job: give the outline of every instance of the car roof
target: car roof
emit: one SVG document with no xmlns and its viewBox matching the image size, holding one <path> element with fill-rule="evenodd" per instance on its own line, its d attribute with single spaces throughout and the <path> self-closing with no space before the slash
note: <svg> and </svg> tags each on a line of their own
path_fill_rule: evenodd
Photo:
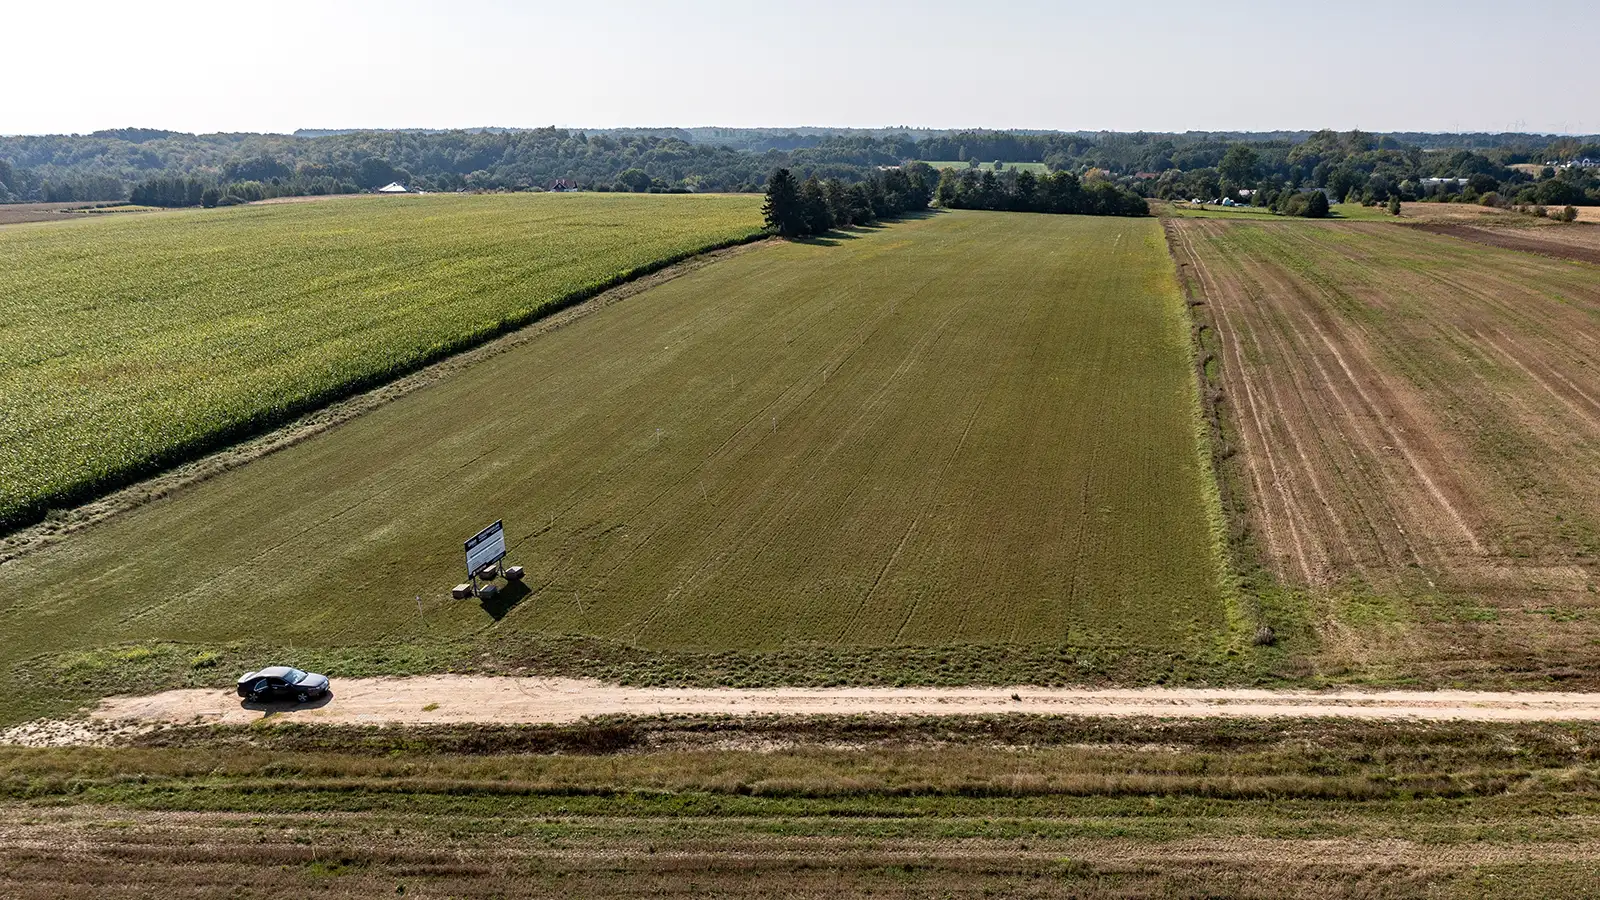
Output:
<svg viewBox="0 0 1600 900">
<path fill-rule="evenodd" d="M 293 669 L 287 666 L 270 666 L 260 670 L 255 673 L 255 677 L 277 677 L 281 678 L 287 676 Z"/>
</svg>

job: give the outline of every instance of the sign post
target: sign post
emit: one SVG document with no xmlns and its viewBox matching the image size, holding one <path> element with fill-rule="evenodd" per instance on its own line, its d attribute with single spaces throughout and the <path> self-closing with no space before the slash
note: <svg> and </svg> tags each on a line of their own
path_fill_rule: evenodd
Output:
<svg viewBox="0 0 1600 900">
<path fill-rule="evenodd" d="M 498 591 L 493 581 L 503 575 L 509 582 L 520 582 L 524 575 L 523 567 L 519 565 L 499 570 L 494 569 L 507 555 L 503 521 L 497 521 L 464 542 L 465 559 L 469 582 L 457 585 L 452 591 L 452 596 L 459 600 L 473 595 L 486 599 L 493 596 Z M 479 588 L 479 577 L 487 578 L 490 583 Z"/>
<path fill-rule="evenodd" d="M 503 521 L 497 521 L 464 542 L 467 571 L 476 592 L 478 574 L 488 567 L 501 561 L 506 555 Z"/>
</svg>

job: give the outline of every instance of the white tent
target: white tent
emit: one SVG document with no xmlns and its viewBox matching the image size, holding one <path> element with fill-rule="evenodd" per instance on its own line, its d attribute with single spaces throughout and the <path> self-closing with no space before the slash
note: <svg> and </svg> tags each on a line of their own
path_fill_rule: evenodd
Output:
<svg viewBox="0 0 1600 900">
<path fill-rule="evenodd" d="M 378 193 L 387 193 L 391 194 L 398 193 L 409 193 L 408 189 L 403 185 L 397 182 L 392 182 L 387 185 L 378 189 Z"/>
</svg>

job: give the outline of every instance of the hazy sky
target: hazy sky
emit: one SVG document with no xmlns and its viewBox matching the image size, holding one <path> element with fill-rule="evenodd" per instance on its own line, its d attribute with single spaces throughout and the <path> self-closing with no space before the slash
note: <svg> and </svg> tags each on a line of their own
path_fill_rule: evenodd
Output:
<svg viewBox="0 0 1600 900">
<path fill-rule="evenodd" d="M 0 133 L 58 133 L 135 126 L 192 131 L 290 131 L 302 127 L 816 125 L 1161 130 L 1216 129 L 1518 130 L 1600 132 L 1600 85 L 1588 47 L 1600 33 L 1600 0 L 1549 0 L 1519 5 L 1472 0 L 1284 0 L 1142 0 L 1138 3 L 1007 0 L 764 3 L 693 0 L 686 2 L 455 0 L 203 2 L 184 0 L 6 0 L 1 54 Z"/>
</svg>

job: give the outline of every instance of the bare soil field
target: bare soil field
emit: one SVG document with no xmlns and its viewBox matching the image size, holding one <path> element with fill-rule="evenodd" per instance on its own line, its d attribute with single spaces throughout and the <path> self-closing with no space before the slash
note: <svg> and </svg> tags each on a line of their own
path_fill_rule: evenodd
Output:
<svg viewBox="0 0 1600 900">
<path fill-rule="evenodd" d="M 1474 203 L 1436 203 L 1410 202 L 1402 204 L 1401 222 L 1444 223 L 1455 223 L 1479 225 L 1501 225 L 1513 227 L 1534 227 L 1557 226 L 1561 224 L 1548 219 L 1500 208 L 1487 207 Z M 1589 223 L 1600 222 L 1600 207 L 1578 206 L 1578 222 Z"/>
<path fill-rule="evenodd" d="M 1493 207 L 1487 207 L 1473 203 L 1443 203 L 1409 202 L 1402 204 L 1401 222 L 1497 224 L 1516 226 L 1538 226 L 1554 224 L 1548 220 Z"/>
<path fill-rule="evenodd" d="M 1413 227 L 1435 234 L 1440 234 L 1501 248 L 1529 252 L 1561 259 L 1600 264 L 1600 227 L 1584 224 L 1555 228 L 1529 229 L 1490 228 L 1449 224 L 1420 224 Z"/>
<path fill-rule="evenodd" d="M 1281 718 L 1325 717 L 1483 721 L 1600 721 L 1600 694 L 1564 693 L 1432 691 L 1278 691 L 1243 689 L 1127 689 L 1107 690 L 1015 688 L 822 688 L 730 689 L 637 688 L 606 684 L 591 679 L 437 675 L 339 680 L 331 700 L 303 704 L 242 702 L 232 691 L 181 688 L 152 695 L 108 697 L 90 713 L 93 720 L 125 724 L 241 724 L 265 718 L 323 724 L 561 724 L 595 716 L 716 715 L 975 715 L 1018 712 L 1038 715 Z M 0 743 L 26 743 L 40 728 L 24 725 L 0 733 Z M 78 733 L 67 731 L 65 743 L 79 742 Z"/>
<path fill-rule="evenodd" d="M 1321 671 L 1407 671 L 1460 678 L 1497 668 L 1587 680 L 1594 675 L 1592 644 L 1600 634 L 1597 556 L 1600 552 L 1600 325 L 1600 280 L 1589 267 L 1385 225 L 1168 221 L 1173 247 L 1192 290 L 1205 303 L 1234 456 L 1227 467 L 1244 496 L 1248 529 L 1243 541 L 1279 583 L 1304 589 L 1321 648 Z"/>
<path fill-rule="evenodd" d="M 0 226 L 26 223 L 70 221 L 84 218 L 84 211 L 98 204 L 83 202 L 61 202 L 59 203 L 36 203 L 0 204 Z"/>
</svg>

